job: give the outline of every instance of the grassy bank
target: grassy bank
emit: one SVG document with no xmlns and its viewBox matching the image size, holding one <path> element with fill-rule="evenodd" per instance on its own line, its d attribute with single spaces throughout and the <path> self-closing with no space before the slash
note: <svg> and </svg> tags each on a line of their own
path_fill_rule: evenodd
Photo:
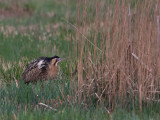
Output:
<svg viewBox="0 0 160 120">
<path fill-rule="evenodd" d="M 133 0 L 129 2 L 116 0 L 112 1 L 105 0 L 97 1 L 80 0 L 80 1 L 68 0 L 54 1 L 50 0 L 44 1 L 45 0 L 13 1 L 8 0 L 6 1 L 0 1 L 0 78 L 0 96 L 1 100 L 0 113 L 0 119 L 89 119 L 146 119 L 155 119 L 159 120 L 160 116 L 160 85 L 159 58 L 160 26 L 159 22 L 160 10 L 160 3 L 157 1 L 151 1 L 147 0 L 141 1 Z M 43 56 L 54 56 L 67 57 L 68 61 L 60 63 L 61 72 L 64 71 L 62 79 L 59 79 L 42 83 L 25 85 L 20 79 L 21 75 L 27 64 L 34 59 Z M 40 103 L 50 106 L 46 107 Z"/>
</svg>

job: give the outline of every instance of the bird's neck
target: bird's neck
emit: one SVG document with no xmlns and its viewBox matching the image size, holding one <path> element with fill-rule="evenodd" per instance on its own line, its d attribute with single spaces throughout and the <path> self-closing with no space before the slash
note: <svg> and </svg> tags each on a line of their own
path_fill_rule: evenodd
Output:
<svg viewBox="0 0 160 120">
<path fill-rule="evenodd" d="M 49 79 L 52 79 L 57 77 L 58 75 L 59 70 L 58 66 L 53 66 L 55 67 L 50 67 L 48 70 L 48 75 Z"/>
</svg>

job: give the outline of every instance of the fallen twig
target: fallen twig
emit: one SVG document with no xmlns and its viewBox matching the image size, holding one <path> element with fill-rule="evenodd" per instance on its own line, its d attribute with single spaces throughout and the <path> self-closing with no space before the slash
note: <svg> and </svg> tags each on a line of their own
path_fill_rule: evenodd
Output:
<svg viewBox="0 0 160 120">
<path fill-rule="evenodd" d="M 58 110 L 54 108 L 47 105 L 43 103 L 39 103 L 37 104 L 47 108 L 52 109 L 52 110 L 56 111 Z"/>
</svg>

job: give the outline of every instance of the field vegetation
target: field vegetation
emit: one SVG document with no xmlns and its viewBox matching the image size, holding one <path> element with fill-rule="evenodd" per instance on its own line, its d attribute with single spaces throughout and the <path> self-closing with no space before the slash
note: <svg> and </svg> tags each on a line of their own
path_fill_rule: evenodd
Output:
<svg viewBox="0 0 160 120">
<path fill-rule="evenodd" d="M 159 0 L 132 0 L 128 1 L 122 0 L 45 0 L 0 0 L 0 119 L 28 120 L 69 119 L 91 120 L 104 119 L 119 120 L 123 119 L 148 120 L 152 119 L 156 120 L 160 120 L 160 4 Z M 58 79 L 41 83 L 26 85 L 20 78 L 27 64 L 34 59 L 43 56 L 53 56 L 56 55 L 69 59 L 60 64 L 60 74 Z"/>
</svg>

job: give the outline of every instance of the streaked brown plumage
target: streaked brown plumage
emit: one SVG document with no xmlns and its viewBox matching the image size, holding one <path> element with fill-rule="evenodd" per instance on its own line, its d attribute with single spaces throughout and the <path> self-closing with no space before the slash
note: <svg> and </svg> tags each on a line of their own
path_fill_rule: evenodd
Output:
<svg viewBox="0 0 160 120">
<path fill-rule="evenodd" d="M 22 80 L 24 80 L 26 84 L 27 83 L 32 82 L 36 82 L 40 80 L 41 82 L 42 80 L 55 79 L 57 77 L 59 70 L 59 68 L 58 63 L 62 60 L 64 59 L 62 58 L 57 57 L 59 56 L 55 56 L 53 57 L 41 57 L 37 59 L 36 59 L 27 65 L 27 67 L 23 73 L 22 76 Z"/>
</svg>

